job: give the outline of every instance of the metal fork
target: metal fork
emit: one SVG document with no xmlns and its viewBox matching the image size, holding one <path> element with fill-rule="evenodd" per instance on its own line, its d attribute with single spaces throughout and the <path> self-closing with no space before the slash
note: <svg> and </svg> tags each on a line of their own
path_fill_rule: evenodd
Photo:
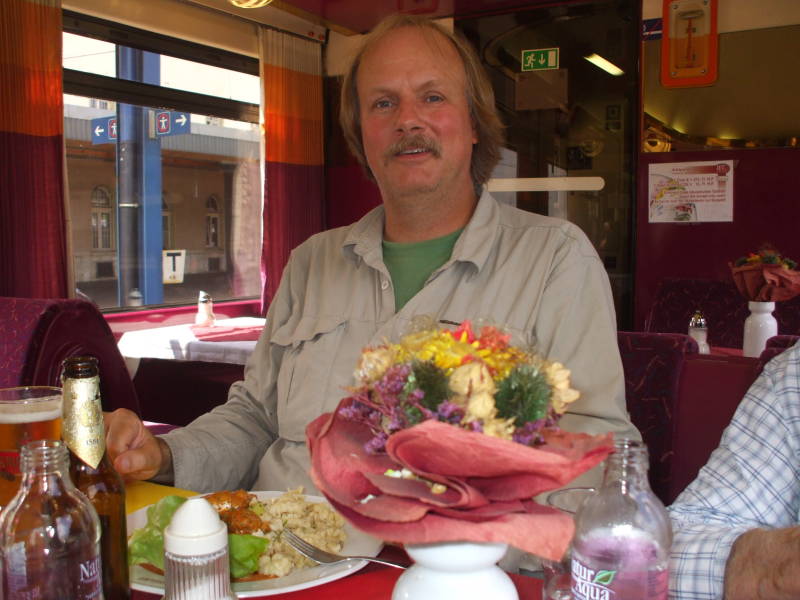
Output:
<svg viewBox="0 0 800 600">
<path fill-rule="evenodd" d="M 398 562 L 377 557 L 365 556 L 343 556 L 328 552 L 310 544 L 289 529 L 283 529 L 283 539 L 296 550 L 303 555 L 318 563 L 325 564 L 339 563 L 345 561 L 361 560 L 379 563 L 393 567 L 403 569 L 407 566 Z"/>
</svg>

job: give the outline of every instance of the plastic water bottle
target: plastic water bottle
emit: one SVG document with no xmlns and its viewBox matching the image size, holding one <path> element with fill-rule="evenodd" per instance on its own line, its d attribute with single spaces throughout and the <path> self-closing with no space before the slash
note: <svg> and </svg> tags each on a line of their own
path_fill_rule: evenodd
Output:
<svg viewBox="0 0 800 600">
<path fill-rule="evenodd" d="M 668 589 L 668 563 L 672 534 L 669 518 L 664 506 L 651 490 L 647 479 L 648 463 L 647 447 L 640 441 L 620 440 L 615 443 L 615 452 L 608 458 L 603 485 L 597 493 L 586 500 L 577 513 L 571 565 L 572 593 L 575 600 L 666 600 Z"/>
<path fill-rule="evenodd" d="M 697 341 L 700 354 L 710 354 L 710 347 L 707 341 L 707 337 L 708 333 L 706 320 L 700 310 L 696 310 L 689 322 L 688 335 Z"/>
</svg>

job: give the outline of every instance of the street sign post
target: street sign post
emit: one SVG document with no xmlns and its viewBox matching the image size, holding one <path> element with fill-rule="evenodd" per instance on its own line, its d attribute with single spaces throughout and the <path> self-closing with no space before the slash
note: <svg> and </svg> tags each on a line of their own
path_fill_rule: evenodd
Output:
<svg viewBox="0 0 800 600">
<path fill-rule="evenodd" d="M 183 283 L 185 263 L 186 254 L 186 250 L 162 250 L 162 283 L 167 284 L 172 284 Z"/>
<path fill-rule="evenodd" d="M 522 51 L 521 63 L 522 71 L 552 70 L 559 68 L 559 48 L 546 48 L 542 49 L 531 49 Z"/>
<path fill-rule="evenodd" d="M 118 123 L 116 115 L 111 117 L 106 117 L 96 118 L 91 120 L 91 137 L 93 145 L 111 143 L 116 143 L 118 136 Z"/>
<path fill-rule="evenodd" d="M 190 115 L 184 112 L 168 111 L 153 111 L 152 116 L 154 123 L 154 131 L 157 137 L 161 137 L 191 133 L 191 122 Z"/>
</svg>

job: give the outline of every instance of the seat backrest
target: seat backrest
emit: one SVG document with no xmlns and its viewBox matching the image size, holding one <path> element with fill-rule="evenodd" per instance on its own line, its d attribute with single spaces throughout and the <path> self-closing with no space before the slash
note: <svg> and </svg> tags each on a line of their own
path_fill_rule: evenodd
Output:
<svg viewBox="0 0 800 600">
<path fill-rule="evenodd" d="M 779 335 L 769 338 L 767 341 L 764 349 L 759 356 L 759 366 L 758 371 L 760 372 L 768 361 L 792 346 L 800 339 L 800 336 L 796 335 Z"/>
<path fill-rule="evenodd" d="M 698 343 L 686 334 L 635 332 L 618 331 L 618 343 L 624 369 L 626 401 L 631 420 L 641 433 L 650 455 L 649 479 L 653 490 L 666 504 L 669 488 L 673 450 L 673 417 L 678 399 L 678 391 L 682 367 L 686 355 L 698 353 Z"/>
<path fill-rule="evenodd" d="M 700 310 L 706 319 L 708 327 L 708 341 L 711 346 L 734 348 L 742 348 L 744 321 L 749 315 L 748 302 L 738 291 L 733 281 L 702 279 L 686 279 L 668 278 L 661 281 L 645 321 L 644 329 L 649 332 L 674 333 L 687 333 L 689 321 L 695 310 Z M 783 334 L 800 335 L 800 295 L 790 300 L 776 303 L 774 315 L 778 323 L 778 333 Z"/>
<path fill-rule="evenodd" d="M 99 310 L 92 304 L 83 300 L 11 298 L 0 296 L 0 383 L 0 387 L 31 385 L 49 385 L 60 386 L 61 362 L 69 356 L 90 355 L 97 357 L 100 369 L 103 409 L 128 408 L 139 414 L 139 404 L 134 387 L 111 330 Z"/>
</svg>

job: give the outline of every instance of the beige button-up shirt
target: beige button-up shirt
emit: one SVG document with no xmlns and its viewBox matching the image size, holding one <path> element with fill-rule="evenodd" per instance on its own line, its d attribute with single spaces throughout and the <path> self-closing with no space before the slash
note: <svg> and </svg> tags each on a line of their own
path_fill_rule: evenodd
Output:
<svg viewBox="0 0 800 600">
<path fill-rule="evenodd" d="M 265 329 L 245 369 L 245 380 L 232 385 L 227 403 L 164 437 L 172 450 L 177 486 L 199 491 L 244 488 L 280 491 L 300 484 L 313 493 L 304 431 L 307 424 L 321 413 L 332 411 L 353 382 L 353 371 L 362 348 L 400 338 L 415 315 L 429 315 L 442 322 L 485 319 L 499 325 L 552 360 L 558 360 L 572 370 L 572 385 L 582 393 L 560 422 L 564 429 L 594 433 L 609 431 L 640 439 L 625 409 L 623 372 L 617 344 L 615 316 L 608 278 L 598 256 L 583 232 L 571 223 L 501 205 L 484 192 L 471 219 L 455 245 L 450 260 L 432 273 L 425 286 L 396 313 L 391 278 L 382 260 L 383 207 L 376 208 L 355 224 L 315 235 L 293 251 L 268 312 Z"/>
</svg>

